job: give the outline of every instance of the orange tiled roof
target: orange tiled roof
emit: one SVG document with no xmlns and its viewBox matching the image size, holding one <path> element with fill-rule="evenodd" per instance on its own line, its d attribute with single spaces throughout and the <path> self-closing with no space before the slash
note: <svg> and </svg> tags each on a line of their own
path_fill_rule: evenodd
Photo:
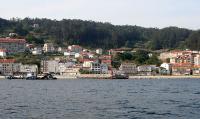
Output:
<svg viewBox="0 0 200 119">
<path fill-rule="evenodd" d="M 26 40 L 24 39 L 19 39 L 5 38 L 0 38 L 0 43 L 26 43 Z"/>
<path fill-rule="evenodd" d="M 14 59 L 0 59 L 0 63 L 13 63 L 17 60 Z"/>
</svg>

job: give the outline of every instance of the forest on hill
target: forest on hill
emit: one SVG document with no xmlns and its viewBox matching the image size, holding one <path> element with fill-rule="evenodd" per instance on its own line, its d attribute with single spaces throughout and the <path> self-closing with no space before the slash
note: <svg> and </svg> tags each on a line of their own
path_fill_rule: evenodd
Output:
<svg viewBox="0 0 200 119">
<path fill-rule="evenodd" d="M 19 36 L 16 37 L 27 38 L 25 39 L 29 42 L 37 45 L 41 45 L 46 42 L 51 42 L 58 46 L 65 46 L 73 44 L 77 44 L 89 48 L 98 48 L 100 47 L 105 49 L 126 47 L 131 48 L 144 48 L 153 50 L 168 49 L 183 49 L 188 48 L 194 50 L 200 50 L 200 31 L 196 31 L 182 28 L 174 27 L 169 27 L 161 29 L 155 28 L 146 28 L 137 26 L 123 25 L 113 25 L 109 23 L 104 23 L 100 22 L 77 20 L 78 19 L 73 20 L 69 19 L 58 20 L 44 19 L 35 18 L 35 19 L 30 18 L 20 19 L 15 18 L 8 20 L 0 18 L 0 37 L 7 37 L 9 33 L 17 33 Z"/>
</svg>

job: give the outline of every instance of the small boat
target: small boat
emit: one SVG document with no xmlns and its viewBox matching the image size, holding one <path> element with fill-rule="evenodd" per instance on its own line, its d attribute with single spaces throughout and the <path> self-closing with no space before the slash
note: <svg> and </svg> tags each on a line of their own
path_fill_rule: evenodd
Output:
<svg viewBox="0 0 200 119">
<path fill-rule="evenodd" d="M 53 74 L 48 73 L 46 74 L 42 77 L 40 78 L 36 78 L 39 80 L 56 80 L 57 78 L 52 75 Z"/>
<path fill-rule="evenodd" d="M 30 72 L 28 74 L 27 72 L 26 80 L 36 80 L 37 78 L 38 77 L 33 74 L 35 73 Z"/>
<path fill-rule="evenodd" d="M 112 79 L 129 79 L 129 76 L 126 74 L 117 74 L 113 75 Z"/>
</svg>

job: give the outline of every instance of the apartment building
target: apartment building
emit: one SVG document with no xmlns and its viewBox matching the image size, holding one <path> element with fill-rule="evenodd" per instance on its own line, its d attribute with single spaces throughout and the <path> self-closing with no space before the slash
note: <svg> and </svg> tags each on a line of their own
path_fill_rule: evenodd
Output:
<svg viewBox="0 0 200 119">
<path fill-rule="evenodd" d="M 16 73 L 20 71 L 20 67 L 21 63 L 15 63 L 17 62 L 13 59 L 0 59 L 0 69 L 1 75 L 14 75 L 12 74 Z"/>
<path fill-rule="evenodd" d="M 6 38 L 0 38 L 0 49 L 5 49 L 9 55 L 10 54 L 24 52 L 26 48 L 26 40 L 24 39 L 20 39 Z"/>
</svg>

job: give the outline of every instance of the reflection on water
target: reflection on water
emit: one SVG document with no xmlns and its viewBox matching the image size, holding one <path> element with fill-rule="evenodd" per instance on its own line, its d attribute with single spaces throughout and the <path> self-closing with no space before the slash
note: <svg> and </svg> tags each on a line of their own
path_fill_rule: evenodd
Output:
<svg viewBox="0 0 200 119">
<path fill-rule="evenodd" d="M 13 80 L 0 80 L 0 117 L 3 119 L 28 119 L 26 118 L 35 119 L 84 119 L 200 119 L 200 80 L 175 80 L 163 79 L 161 80 L 66 80 L 44 81 L 35 81 Z"/>
</svg>

